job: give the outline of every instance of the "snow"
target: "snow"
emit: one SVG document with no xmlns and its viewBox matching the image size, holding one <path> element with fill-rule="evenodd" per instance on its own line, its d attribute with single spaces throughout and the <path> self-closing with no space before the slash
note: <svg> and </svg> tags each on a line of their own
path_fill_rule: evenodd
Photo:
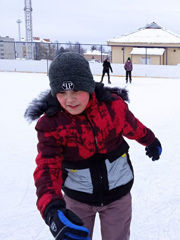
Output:
<svg viewBox="0 0 180 240">
<path fill-rule="evenodd" d="M 156 55 L 160 56 L 158 55 L 163 55 L 163 54 L 165 50 L 164 48 L 133 48 L 133 49 L 130 53 L 130 55 L 147 55 L 145 54 L 150 55 Z"/>
<path fill-rule="evenodd" d="M 152 129 L 161 142 L 163 149 L 162 157 L 159 161 L 153 162 L 145 155 L 144 147 L 132 140 L 127 140 L 131 147 L 130 152 L 131 160 L 133 164 L 135 173 L 135 182 L 132 190 L 133 206 L 133 212 L 131 228 L 131 240 L 176 240 L 180 239 L 180 193 L 179 189 L 180 183 L 180 166 L 179 162 L 180 158 L 180 151 L 179 142 L 180 130 L 179 126 L 180 118 L 179 106 L 180 94 L 179 96 L 180 83 L 180 79 L 154 78 L 133 78 L 133 84 L 125 85 L 124 77 L 119 77 L 111 76 L 112 86 L 126 87 L 129 91 L 130 100 L 129 107 L 132 112 L 147 126 Z M 0 200 L 0 239 L 7 240 L 49 240 L 53 238 L 47 226 L 42 219 L 36 207 L 36 197 L 33 177 L 33 173 L 35 166 L 35 158 L 37 153 L 36 146 L 37 142 L 36 133 L 34 129 L 35 123 L 30 124 L 23 118 L 24 112 L 29 103 L 34 98 L 38 96 L 40 92 L 49 88 L 47 74 L 35 73 L 0 72 L 0 84 L 1 92 L 0 96 L 1 108 L 1 116 L 0 121 L 1 131 L 0 146 L 1 144 L 0 190 L 1 195 Z M 101 240 L 98 217 L 97 217 L 93 240 Z M 94 76 L 96 81 L 100 81 L 100 76 Z M 104 83 L 107 84 L 107 76 L 104 76 Z"/>
<path fill-rule="evenodd" d="M 39 61 L 29 60 L 14 60 L 0 59 L 0 72 L 3 71 L 15 72 L 14 71 L 20 72 L 43 73 L 47 73 L 47 71 L 51 62 L 52 61 L 43 60 Z M 180 78 L 180 69 L 179 65 L 156 65 L 144 64 L 146 65 L 138 64 L 133 64 L 133 76 L 136 77 L 152 77 L 173 78 Z M 112 72 L 111 75 L 116 76 L 124 76 L 125 72 L 124 68 L 124 64 L 112 63 L 111 64 L 113 70 L 113 74 Z M 102 63 L 94 62 L 96 63 L 89 62 L 91 70 L 94 75 L 101 75 L 102 73 Z"/>
<path fill-rule="evenodd" d="M 92 50 L 94 51 L 89 50 L 85 53 L 83 54 L 86 55 L 97 55 L 98 56 L 103 55 L 107 55 L 107 53 L 101 53 L 101 51 L 97 50 Z"/>
</svg>

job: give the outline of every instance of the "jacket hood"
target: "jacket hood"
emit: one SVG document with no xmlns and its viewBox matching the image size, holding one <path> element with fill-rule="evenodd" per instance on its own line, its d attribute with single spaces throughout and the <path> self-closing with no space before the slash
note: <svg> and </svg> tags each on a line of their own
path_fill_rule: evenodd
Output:
<svg viewBox="0 0 180 240">
<path fill-rule="evenodd" d="M 32 101 L 27 108 L 24 115 L 25 119 L 30 123 L 35 120 L 39 119 L 42 114 L 46 114 L 47 116 L 51 116 L 55 113 L 59 111 L 62 111 L 63 109 L 57 99 L 57 98 L 52 96 L 50 90 L 46 90 L 45 92 L 40 93 L 40 95 L 36 98 L 32 100 Z M 127 90 L 123 88 L 113 87 L 114 88 L 109 87 L 105 87 L 103 83 L 100 83 L 96 82 L 95 88 L 95 92 L 97 99 L 99 102 L 106 101 L 113 101 L 114 99 L 113 95 L 111 94 L 116 94 L 121 97 L 124 101 L 129 102 L 129 98 Z"/>
</svg>

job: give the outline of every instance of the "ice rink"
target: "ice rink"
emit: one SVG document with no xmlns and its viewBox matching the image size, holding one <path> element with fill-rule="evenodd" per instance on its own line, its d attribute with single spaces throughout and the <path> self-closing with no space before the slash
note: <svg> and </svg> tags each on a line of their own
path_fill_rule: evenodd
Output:
<svg viewBox="0 0 180 240">
<path fill-rule="evenodd" d="M 111 77 L 112 86 L 126 87 L 129 92 L 129 96 L 130 100 L 129 107 L 136 117 L 148 127 L 153 130 L 156 135 L 162 143 L 163 151 L 160 161 L 152 162 L 145 154 L 144 147 L 134 141 L 127 140 L 130 146 L 130 154 L 135 174 L 135 182 L 132 190 L 133 208 L 133 214 L 131 228 L 131 240 L 180 240 L 180 234 L 180 127 L 180 112 L 179 108 L 180 100 L 180 79 L 160 78 L 133 78 L 132 83 L 126 85 L 124 77 Z M 34 129 L 35 122 L 29 125 L 23 116 L 26 108 L 33 98 L 37 97 L 39 93 L 49 88 L 48 78 L 46 74 L 34 73 L 0 72 L 0 88 L 1 116 L 0 121 L 1 131 L 0 146 L 1 144 L 0 171 L 0 210 L 1 214 L 0 221 L 0 239 L 5 240 L 49 240 L 53 238 L 47 226 L 42 219 L 36 207 L 36 196 L 33 177 L 33 172 L 35 168 L 35 158 L 37 153 L 36 146 L 37 142 L 36 133 Z M 97 217 L 93 240 L 101 240 L 99 222 Z M 94 76 L 95 81 L 100 81 L 101 76 Z M 107 84 L 107 75 L 104 79 L 105 86 Z"/>
</svg>

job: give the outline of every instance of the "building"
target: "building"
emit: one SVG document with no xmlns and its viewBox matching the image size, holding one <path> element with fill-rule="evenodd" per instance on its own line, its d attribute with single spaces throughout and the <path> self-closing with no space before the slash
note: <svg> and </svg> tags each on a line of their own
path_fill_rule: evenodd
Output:
<svg viewBox="0 0 180 240">
<path fill-rule="evenodd" d="M 112 63 L 125 63 L 128 57 L 132 57 L 131 58 L 134 64 L 141 64 L 164 65 L 176 65 L 180 63 L 180 35 L 172 32 L 164 28 L 154 22 L 146 25 L 146 26 L 128 34 L 108 40 L 107 45 L 111 46 L 112 52 Z"/>
<path fill-rule="evenodd" d="M 33 42 L 40 42 L 47 43 L 51 43 L 50 39 L 42 39 L 39 37 L 33 37 Z"/>
<path fill-rule="evenodd" d="M 45 59 L 52 60 L 55 58 L 57 51 L 57 45 L 56 43 L 52 43 L 50 39 L 42 39 L 38 37 L 33 37 L 33 39 L 34 45 L 33 43 L 34 48 L 33 53 L 34 51 L 34 59 L 37 60 Z"/>
<path fill-rule="evenodd" d="M 87 51 L 87 52 L 83 54 L 85 58 L 85 59 L 89 61 L 90 60 L 97 60 L 98 62 L 102 62 L 108 57 L 108 53 L 100 53 L 102 52 L 98 50 L 95 50 L 91 51 Z"/>
<path fill-rule="evenodd" d="M 9 38 L 9 36 L 3 37 L 0 36 L 0 59 L 14 59 L 15 57 L 15 51 L 14 42 L 14 38 Z"/>
<path fill-rule="evenodd" d="M 27 56 L 27 45 L 29 45 L 30 44 L 32 48 L 33 58 L 34 60 L 47 59 L 47 55 L 49 57 L 50 54 L 52 54 L 52 50 L 53 48 L 53 53 L 55 52 L 54 48 L 55 48 L 53 43 L 52 45 L 50 39 L 42 39 L 39 37 L 33 37 L 33 42 L 28 43 L 27 41 L 26 43 L 24 38 L 21 39 L 21 42 L 16 42 L 16 49 L 17 55 L 16 53 L 16 58 L 20 58 L 27 59 L 26 54 Z M 54 59 L 54 54 L 53 57 Z"/>
</svg>

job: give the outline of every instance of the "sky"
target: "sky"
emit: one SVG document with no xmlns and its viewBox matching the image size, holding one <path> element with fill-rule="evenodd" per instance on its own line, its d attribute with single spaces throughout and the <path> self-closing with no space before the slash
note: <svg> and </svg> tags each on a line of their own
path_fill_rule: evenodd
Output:
<svg viewBox="0 0 180 240">
<path fill-rule="evenodd" d="M 155 22 L 161 26 L 178 34 L 180 34 L 179 22 L 180 14 L 180 0 L 174 0 L 169 1 L 159 0 L 153 0 L 149 1 L 135 0 L 122 1 L 116 0 L 107 1 L 103 0 L 93 0 L 89 1 L 81 0 L 32 0 L 33 37 L 37 37 L 50 39 L 53 42 L 57 41 L 61 43 L 73 42 L 72 43 L 78 42 L 82 44 L 106 44 L 108 40 L 136 30 L 143 27 L 151 22 Z M 4 37 L 7 36 L 14 38 L 18 41 L 19 37 L 17 19 L 21 20 L 20 28 L 21 36 L 25 38 L 25 25 L 24 2 L 23 0 L 9 1 L 5 0 L 1 0 L 0 15 L 0 36 Z"/>
<path fill-rule="evenodd" d="M 134 185 L 132 189 L 132 199 L 133 211 L 131 229 L 131 240 L 180 240 L 180 193 L 179 189 L 180 183 L 180 150 L 179 146 L 180 138 L 180 127 L 179 129 L 180 115 L 179 107 L 180 97 L 179 93 L 180 85 L 180 80 L 167 78 L 153 78 L 133 77 L 133 83 L 125 85 L 124 77 L 117 77 L 111 76 L 112 86 L 126 87 L 129 92 L 130 103 L 128 105 L 133 114 L 155 133 L 156 136 L 161 142 L 163 150 L 160 160 L 153 162 L 145 154 L 145 147 L 132 140 L 127 140 L 130 147 L 130 156 L 134 169 L 135 178 Z M 36 207 L 36 190 L 34 185 L 33 174 L 35 167 L 35 158 L 37 154 L 37 138 L 35 128 L 36 121 L 30 124 L 23 117 L 25 110 L 31 101 L 49 87 L 47 74 L 33 73 L 7 72 L 0 72 L 0 89 L 4 89 L 0 93 L 1 111 L 2 117 L 0 118 L 1 134 L 0 143 L 1 149 L 0 166 L 0 211 L 1 215 L 0 220 L 0 239 L 5 240 L 54 240 L 47 226 L 42 219 Z M 101 240 L 99 222 L 97 216 L 94 232 L 93 240 Z M 96 81 L 100 81 L 101 76 L 94 76 Z M 105 86 L 107 84 L 107 75 L 104 79 Z"/>
</svg>

